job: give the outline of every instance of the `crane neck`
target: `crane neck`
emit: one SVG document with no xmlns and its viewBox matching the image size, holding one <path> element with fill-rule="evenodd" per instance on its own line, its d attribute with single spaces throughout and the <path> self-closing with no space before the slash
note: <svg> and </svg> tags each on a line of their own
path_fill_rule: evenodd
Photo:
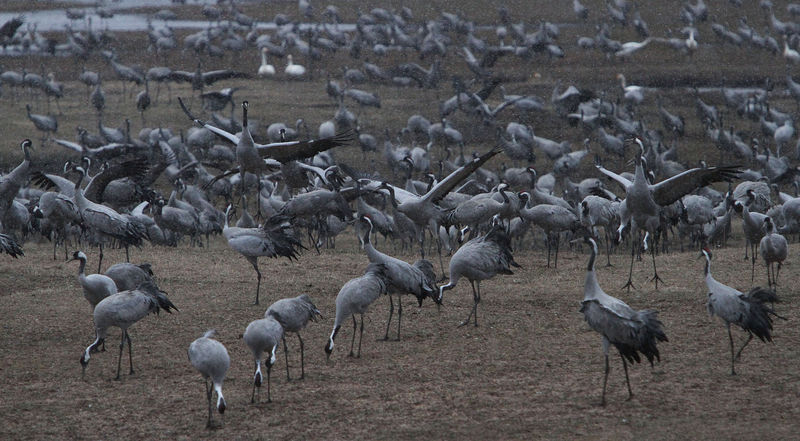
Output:
<svg viewBox="0 0 800 441">
<path fill-rule="evenodd" d="M 265 66 L 268 64 L 267 61 L 266 53 L 262 51 L 261 54 L 261 63 L 264 67 Z"/>
<path fill-rule="evenodd" d="M 591 245 L 593 246 L 587 267 L 587 272 L 585 280 L 585 286 L 584 291 L 585 295 L 585 299 L 591 299 L 596 297 L 596 293 L 600 290 L 598 281 L 597 281 L 595 269 L 595 262 L 597 254 L 597 247 L 596 243 L 593 239 L 589 239 Z"/>
<path fill-rule="evenodd" d="M 85 267 L 87 262 L 85 258 L 81 258 L 79 259 L 80 263 L 78 271 L 78 274 L 80 278 L 84 278 L 85 276 Z"/>
</svg>

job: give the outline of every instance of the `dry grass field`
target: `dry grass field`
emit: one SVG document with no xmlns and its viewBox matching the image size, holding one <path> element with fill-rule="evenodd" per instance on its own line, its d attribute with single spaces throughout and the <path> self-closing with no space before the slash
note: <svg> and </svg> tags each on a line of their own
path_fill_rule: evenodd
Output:
<svg viewBox="0 0 800 441">
<path fill-rule="evenodd" d="M 367 313 L 361 359 L 347 357 L 353 327 L 344 324 L 329 363 L 322 352 L 333 325 L 335 295 L 346 281 L 363 273 L 368 261 L 350 229 L 337 240 L 337 248 L 305 251 L 297 261 L 260 259 L 263 276 L 260 307 L 252 305 L 256 280 L 250 265 L 218 236 L 205 248 L 160 248 L 147 245 L 131 252 L 132 263 L 151 262 L 159 285 L 181 311 L 145 318 L 131 328 L 135 374 L 127 375 L 127 353 L 123 359 L 123 379 L 114 382 L 120 331 L 112 329 L 104 352 L 93 355 L 83 380 L 78 360 L 84 348 L 94 341 L 91 314 L 76 277 L 78 263 L 52 259 L 52 244 L 38 239 L 24 243 L 25 257 L 0 256 L 0 374 L 4 384 L 0 404 L 0 439 L 403 439 L 795 439 L 800 411 L 800 352 L 797 245 L 790 244 L 790 256 L 781 273 L 779 313 L 790 320 L 775 322 L 774 343 L 751 342 L 737 365 L 738 376 L 729 375 L 729 350 L 725 325 L 707 315 L 702 261 L 696 251 L 658 255 L 659 273 L 667 283 L 656 291 L 646 280 L 653 273 L 648 257 L 634 266 L 635 291 L 621 291 L 629 259 L 625 250 L 611 257 L 615 267 L 598 267 L 600 285 L 633 307 L 657 310 L 670 341 L 659 345 L 662 360 L 652 369 L 644 363 L 629 369 L 634 398 L 628 402 L 621 362 L 613 348 L 606 407 L 599 406 L 603 372 L 602 341 L 579 314 L 587 253 L 562 247 L 558 269 L 546 268 L 540 240 L 514 252 L 521 270 L 483 282 L 478 327 L 456 327 L 473 305 L 467 281 L 445 294 L 440 311 L 429 300 L 420 308 L 406 296 L 401 341 L 378 341 L 385 329 L 389 299 L 379 299 Z M 779 55 L 722 45 L 705 24 L 701 25 L 703 44 L 693 60 L 657 46 L 624 63 L 575 47 L 577 35 L 591 36 L 605 3 L 584 1 L 596 14 L 588 24 L 576 24 L 568 2 L 536 2 L 507 2 L 514 21 L 565 23 L 559 41 L 568 55 L 559 61 L 538 55 L 529 60 L 503 59 L 497 67 L 520 79 L 506 85 L 507 93 L 536 94 L 548 101 L 556 80 L 619 96 L 615 73 L 624 72 L 630 83 L 655 86 L 669 83 L 700 86 L 761 85 L 767 76 L 782 85 L 785 67 Z M 261 317 L 271 301 L 307 292 L 325 316 L 304 331 L 306 380 L 287 382 L 282 350 L 272 372 L 272 403 L 249 404 L 254 362 L 240 335 L 250 321 Z M 249 99 L 251 116 L 264 123 L 305 118 L 312 130 L 335 111 L 324 92 L 325 72 L 339 77 L 343 66 L 356 62 L 339 53 L 317 65 L 311 82 L 241 80 L 226 82 L 221 87 L 243 86 L 236 99 Z M 435 90 L 403 89 L 382 85 L 366 85 L 384 101 L 381 110 L 364 114 L 364 130 L 376 134 L 401 128 L 413 112 L 436 118 L 439 102 L 453 95 L 448 75 L 468 73 L 459 57 L 448 53 L 442 86 Z M 188 344 L 212 327 L 231 355 L 231 367 L 223 388 L 228 404 L 221 430 L 205 430 L 206 406 L 202 379 L 187 361 Z M 78 124 L 96 132 L 96 119 L 77 77 L 84 63 L 69 59 L 3 57 L 2 68 L 52 72 L 66 85 L 57 137 L 74 140 Z M 15 100 L 5 88 L 0 99 L 0 171 L 20 162 L 19 139 L 40 137 L 25 114 L 26 93 Z M 687 117 L 687 136 L 680 141 L 681 159 L 715 161 L 718 155 L 695 115 L 693 96 L 682 87 L 659 89 L 670 109 Z M 102 58 L 95 54 L 85 64 L 106 77 L 106 125 L 121 125 L 127 116 L 136 134 L 143 125 L 133 103 Z M 118 33 L 115 47 L 121 61 L 147 68 L 164 63 L 174 69 L 194 70 L 196 58 L 177 49 L 167 60 L 145 51 L 145 35 Z M 715 250 L 712 272 L 718 280 L 743 290 L 750 288 L 749 263 L 742 260 L 741 220 L 736 219 L 730 248 Z M 496 20 L 496 3 L 382 2 L 383 7 L 411 6 L 419 20 L 460 6 L 465 16 L 485 25 Z M 531 121 L 537 134 L 579 145 L 586 135 L 548 111 Z M 186 129 L 191 125 L 174 100 L 168 105 L 164 89 L 160 101 L 147 112 L 144 126 Z M 641 10 L 655 36 L 677 27 L 679 2 L 649 5 Z M 55 170 L 72 154 L 53 144 L 36 142 L 34 169 Z M 260 61 L 254 49 L 238 55 L 208 60 L 205 69 L 230 67 L 254 73 Z M 763 14 L 754 3 L 740 10 L 721 4 L 716 19 L 732 28 L 740 15 L 750 15 L 753 25 L 763 26 Z M 245 4 L 242 11 L 265 20 L 278 12 L 296 13 L 296 1 Z M 337 159 L 387 173 L 381 153 L 365 164 L 357 145 L 336 150 Z M 485 150 L 493 141 L 493 133 L 463 131 L 471 138 L 467 150 Z M 299 377 L 300 363 L 297 337 L 289 335 L 291 377 Z M 769 102 L 787 112 L 796 108 L 778 85 Z M 652 126 L 660 126 L 653 96 L 642 107 L 643 118 Z M 42 4 L 12 0 L 0 6 L 5 11 L 43 8 Z M 174 6 L 182 19 L 200 18 L 197 5 Z M 344 20 L 351 23 L 357 14 L 354 3 L 338 1 Z M 411 262 L 417 255 L 400 252 L 381 240 L 376 247 Z M 429 66 L 412 55 L 393 54 L 379 61 L 386 67 L 406 58 Z M 622 42 L 639 39 L 630 28 L 613 31 Z M 106 250 L 107 264 L 125 260 L 123 250 Z M 96 270 L 98 249 L 86 249 L 89 272 Z M 192 96 L 189 85 L 176 85 L 171 96 Z M 758 123 L 736 120 L 737 129 L 756 132 Z M 452 118 L 457 127 L 469 127 L 473 120 L 461 115 Z M 711 93 L 703 98 L 722 107 L 721 94 Z M 755 284 L 765 284 L 765 270 L 758 265 Z M 46 113 L 44 101 L 33 101 L 35 112 Z M 551 163 L 540 157 L 535 167 L 547 169 Z M 491 164 L 497 170 L 508 159 L 495 158 Z M 736 328 L 733 335 L 739 344 L 746 335 Z M 358 2 L 363 11 L 379 4 Z"/>
</svg>

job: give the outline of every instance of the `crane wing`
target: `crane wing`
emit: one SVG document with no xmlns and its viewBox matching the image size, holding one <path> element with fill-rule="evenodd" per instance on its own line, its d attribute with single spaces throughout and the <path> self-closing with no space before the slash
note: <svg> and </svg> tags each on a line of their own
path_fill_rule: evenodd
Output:
<svg viewBox="0 0 800 441">
<path fill-rule="evenodd" d="M 655 202 L 662 206 L 667 206 L 678 200 L 685 195 L 699 188 L 715 182 L 725 181 L 729 182 L 738 177 L 740 171 L 739 166 L 725 166 L 721 167 L 697 168 L 688 170 L 673 177 L 650 186 L 653 196 Z"/>
<path fill-rule="evenodd" d="M 239 78 L 250 78 L 250 75 L 246 74 L 246 73 L 234 71 L 229 69 L 225 69 L 221 70 L 216 70 L 202 73 L 201 76 L 203 83 L 207 85 L 210 85 L 218 81 L 226 79 Z"/>
<path fill-rule="evenodd" d="M 143 177 L 147 173 L 148 167 L 148 161 L 144 158 L 141 158 L 124 162 L 107 168 L 95 175 L 85 189 L 84 194 L 87 199 L 93 202 L 102 203 L 102 194 L 108 184 L 113 180 L 126 177 L 130 177 L 134 179 Z"/>
<path fill-rule="evenodd" d="M 271 158 L 283 163 L 288 161 L 304 159 L 315 155 L 320 152 L 336 147 L 348 144 L 354 140 L 354 131 L 347 130 L 330 137 L 313 140 L 281 142 L 266 144 L 254 144 L 262 158 Z"/>
<path fill-rule="evenodd" d="M 631 181 L 624 177 L 611 171 L 606 169 L 600 165 L 596 165 L 597 169 L 608 177 L 612 179 L 621 185 L 626 190 L 632 183 Z"/>
<path fill-rule="evenodd" d="M 55 143 L 61 146 L 79 153 L 83 153 L 84 151 L 84 147 L 79 144 L 69 141 L 61 139 L 54 139 Z"/>
<path fill-rule="evenodd" d="M 457 169 L 438 183 L 425 195 L 421 198 L 424 202 L 428 202 L 436 203 L 460 183 L 495 155 L 502 151 L 502 147 L 496 147 L 491 150 L 478 157 L 461 167 Z"/>
</svg>

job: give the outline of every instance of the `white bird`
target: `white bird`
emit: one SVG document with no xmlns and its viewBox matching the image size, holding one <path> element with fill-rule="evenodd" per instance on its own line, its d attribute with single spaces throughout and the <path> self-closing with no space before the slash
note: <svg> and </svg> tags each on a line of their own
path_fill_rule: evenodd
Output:
<svg viewBox="0 0 800 441">
<path fill-rule="evenodd" d="M 85 275 L 85 269 L 87 261 L 87 256 L 81 251 L 75 251 L 71 260 L 79 260 L 80 264 L 78 272 L 78 278 L 83 290 L 84 296 L 94 310 L 97 304 L 105 298 L 118 292 L 117 287 L 113 279 L 103 274 L 95 274 Z"/>
<path fill-rule="evenodd" d="M 761 255 L 767 267 L 768 285 L 777 289 L 777 282 L 782 263 L 788 257 L 788 244 L 786 238 L 777 232 L 777 227 L 771 217 L 764 218 L 764 226 L 766 233 L 760 242 L 759 249 Z M 777 268 L 774 267 L 777 262 Z"/>
<path fill-rule="evenodd" d="M 615 77 L 620 81 L 620 85 L 623 91 L 623 97 L 625 101 L 635 104 L 640 104 L 644 99 L 644 88 L 640 86 L 634 85 L 628 85 L 625 78 L 624 74 L 620 73 Z"/>
<path fill-rule="evenodd" d="M 152 283 L 144 283 L 134 290 L 118 292 L 109 296 L 102 300 L 95 306 L 93 315 L 96 339 L 92 344 L 85 349 L 80 361 L 84 375 L 92 353 L 97 351 L 97 347 L 104 343 L 108 333 L 108 329 L 113 326 L 122 329 L 122 340 L 120 344 L 120 348 L 116 380 L 120 380 L 121 361 L 123 348 L 126 340 L 129 348 L 130 374 L 133 374 L 131 340 L 127 331 L 129 327 L 150 313 L 156 313 L 162 309 L 170 313 L 170 309 L 178 310 L 172 302 Z"/>
<path fill-rule="evenodd" d="M 287 76 L 292 79 L 300 79 L 304 77 L 306 73 L 306 69 L 303 65 L 293 63 L 293 58 L 290 53 L 287 57 L 288 61 L 284 71 Z"/>
<path fill-rule="evenodd" d="M 316 316 L 323 317 L 307 294 L 302 294 L 296 297 L 280 299 L 271 305 L 265 313 L 264 318 L 272 317 L 282 325 L 284 332 L 283 341 L 286 360 L 287 380 L 291 380 L 289 375 L 288 352 L 285 337 L 285 332 L 291 332 L 297 335 L 300 343 L 301 353 L 301 374 L 300 379 L 304 379 L 304 344 L 299 332 L 306 326 L 309 321 L 316 321 Z"/>
<path fill-rule="evenodd" d="M 276 71 L 273 65 L 268 63 L 267 55 L 268 53 L 268 48 L 264 47 L 261 51 L 261 64 L 258 69 L 257 73 L 259 77 L 271 77 L 275 75 Z"/>
<path fill-rule="evenodd" d="M 705 281 L 709 291 L 707 307 L 709 314 L 718 316 L 725 322 L 729 337 L 731 354 L 731 375 L 735 375 L 734 362 L 741 356 L 741 352 L 750 341 L 754 335 L 763 341 L 772 341 L 771 332 L 773 328 L 771 315 L 781 318 L 765 302 L 775 303 L 779 300 L 773 291 L 756 287 L 752 289 L 746 294 L 715 280 L 711 274 L 710 267 L 712 253 L 707 247 L 702 249 L 702 255 L 706 258 L 705 271 Z M 730 328 L 731 323 L 736 324 L 748 333 L 748 338 L 736 354 L 734 352 L 734 344 Z"/>
<path fill-rule="evenodd" d="M 662 323 L 658 320 L 656 310 L 635 310 L 622 301 L 605 293 L 599 285 L 595 271 L 595 260 L 598 253 L 597 245 L 594 239 L 588 237 L 584 240 L 592 246 L 584 287 L 584 297 L 580 311 L 591 328 L 601 334 L 605 361 L 605 368 L 601 404 L 605 406 L 605 394 L 609 368 L 608 350 L 611 345 L 616 346 L 622 360 L 630 399 L 633 395 L 631 390 L 627 367 L 628 363 L 641 362 L 640 353 L 645 356 L 652 366 L 654 359 L 660 361 L 660 355 L 656 343 L 669 341 L 662 328 Z"/>
<path fill-rule="evenodd" d="M 212 329 L 205 332 L 203 336 L 195 340 L 189 345 L 188 352 L 188 357 L 193 367 L 199 371 L 204 378 L 206 394 L 208 402 L 208 418 L 206 427 L 209 428 L 213 427 L 212 420 L 212 407 L 211 400 L 214 389 L 217 393 L 217 408 L 220 414 L 224 414 L 227 406 L 222 391 L 222 386 L 227 372 L 230 366 L 230 358 L 224 345 L 211 337 L 215 335 L 216 331 Z M 211 384 L 207 381 L 211 378 Z"/>
<path fill-rule="evenodd" d="M 269 358 L 264 361 L 267 371 L 267 386 L 268 402 L 271 402 L 270 381 L 272 367 L 276 360 L 276 353 L 277 347 L 284 334 L 283 328 L 279 322 L 272 317 L 268 317 L 253 321 L 247 327 L 243 335 L 243 339 L 253 353 L 255 363 L 255 367 L 253 391 L 251 395 L 251 403 L 255 402 L 255 397 L 256 387 L 260 391 L 262 383 L 261 361 L 262 357 L 265 352 L 269 353 Z"/>
<path fill-rule="evenodd" d="M 480 300 L 480 284 L 482 280 L 490 279 L 497 274 L 513 274 L 510 267 L 520 267 L 514 260 L 510 244 L 510 240 L 498 218 L 494 217 L 492 229 L 486 234 L 475 238 L 467 242 L 456 251 L 451 258 L 449 266 L 450 280 L 447 284 L 439 287 L 439 294 L 437 303 L 441 303 L 444 291 L 454 288 L 462 276 L 470 281 L 473 292 L 473 306 L 469 315 L 459 326 L 467 325 L 474 314 L 474 324 L 477 328 L 477 307 Z"/>
<path fill-rule="evenodd" d="M 334 348 L 334 340 L 338 333 L 342 324 L 349 316 L 353 316 L 353 332 L 349 357 L 360 357 L 361 345 L 363 334 L 363 315 L 369 306 L 382 294 L 387 292 L 388 279 L 389 273 L 387 265 L 383 263 L 370 263 L 363 276 L 349 280 L 340 290 L 336 299 L 336 315 L 333 330 L 329 337 L 325 350 L 328 360 Z M 353 352 L 357 324 L 355 314 L 361 314 L 361 325 L 359 337 L 359 347 L 357 356 Z"/>
</svg>

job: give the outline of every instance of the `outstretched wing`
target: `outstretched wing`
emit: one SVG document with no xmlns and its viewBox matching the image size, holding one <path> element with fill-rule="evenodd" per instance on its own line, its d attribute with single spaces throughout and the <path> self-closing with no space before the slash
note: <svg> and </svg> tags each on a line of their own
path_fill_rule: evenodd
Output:
<svg viewBox="0 0 800 441">
<path fill-rule="evenodd" d="M 725 181 L 729 182 L 738 177 L 741 171 L 738 166 L 725 166 L 721 167 L 697 168 L 688 170 L 673 177 L 650 186 L 653 196 L 655 202 L 662 206 L 667 206 L 678 200 L 685 195 L 692 192 L 698 188 L 703 187 L 715 182 Z"/>
<path fill-rule="evenodd" d="M 294 160 L 299 160 L 314 156 L 318 153 L 332 148 L 351 143 L 355 139 L 354 131 L 347 130 L 330 137 L 313 140 L 280 142 L 267 144 L 255 144 L 261 157 L 274 159 L 282 163 Z"/>
<path fill-rule="evenodd" d="M 494 156 L 503 150 L 501 147 L 496 147 L 486 153 L 478 157 L 461 167 L 457 169 L 434 186 L 427 194 L 421 198 L 425 201 L 429 201 L 435 203 L 452 190 L 457 185 Z"/>
<path fill-rule="evenodd" d="M 611 171 L 606 169 L 600 165 L 596 165 L 596 167 L 599 171 L 618 183 L 624 188 L 622 189 L 627 189 L 632 183 L 631 181 L 624 177 Z"/>
</svg>

